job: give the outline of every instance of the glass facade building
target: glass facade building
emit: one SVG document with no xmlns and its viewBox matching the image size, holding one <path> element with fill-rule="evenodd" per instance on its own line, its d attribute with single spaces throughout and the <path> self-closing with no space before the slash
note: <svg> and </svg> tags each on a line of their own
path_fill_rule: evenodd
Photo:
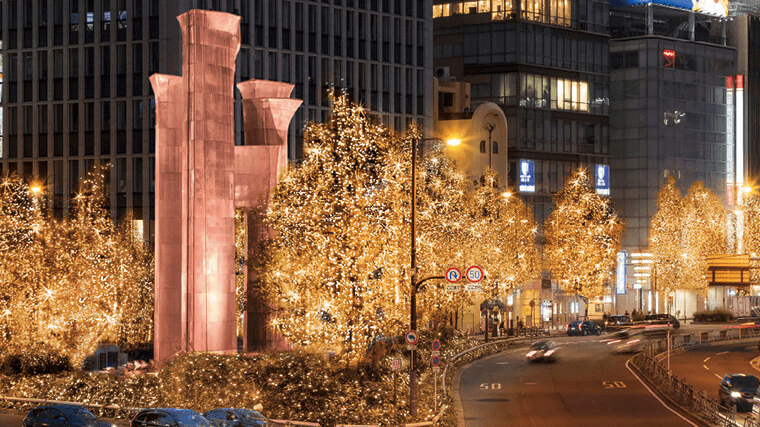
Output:
<svg viewBox="0 0 760 427">
<path fill-rule="evenodd" d="M 610 43 L 611 84 L 610 117 L 611 180 L 613 199 L 627 224 L 622 247 L 629 252 L 646 251 L 649 245 L 649 224 L 657 209 L 658 192 L 669 176 L 673 175 L 684 193 L 695 181 L 700 181 L 726 203 L 731 202 L 731 193 L 727 189 L 728 180 L 733 173 L 733 115 L 730 92 L 726 88 L 736 71 L 736 50 L 725 45 L 719 26 L 709 29 L 702 26 L 697 30 L 693 12 L 653 5 L 613 11 L 613 38 Z M 660 24 L 660 28 L 651 25 L 648 34 L 645 25 L 647 13 L 662 19 L 651 19 Z M 638 21 L 642 25 L 636 28 L 635 12 L 640 12 Z M 658 30 L 668 33 L 659 35 Z"/>
<path fill-rule="evenodd" d="M 144 225 L 147 238 L 151 236 L 154 211 L 154 99 L 148 79 L 154 73 L 181 75 L 181 33 L 175 17 L 191 9 L 217 10 L 241 16 L 241 49 L 237 59 L 236 82 L 255 78 L 295 83 L 294 97 L 305 100 L 290 126 L 289 157 L 296 160 L 300 155 L 303 125 L 310 120 L 324 121 L 330 110 L 328 95 L 330 89 L 345 89 L 353 99 L 377 114 L 388 127 L 402 130 L 412 121 L 422 121 L 424 129 L 432 129 L 432 107 L 424 100 L 432 98 L 432 52 L 429 41 L 432 37 L 432 0 L 289 0 L 267 1 L 231 0 L 0 0 L 0 33 L 5 74 L 2 93 L 3 139 L 0 152 L 0 170 L 39 180 L 47 191 L 52 211 L 61 217 L 84 175 L 99 163 L 112 165 L 106 177 L 112 215 L 119 220 L 130 210 Z M 242 144 L 242 107 L 236 106 L 236 141 Z"/>
<path fill-rule="evenodd" d="M 552 194 L 561 189 L 567 177 L 581 166 L 593 173 L 598 164 L 606 168 L 609 164 L 609 4 L 605 1 L 583 0 L 508 1 L 496 0 L 466 1 L 437 1 L 433 5 L 434 28 L 434 68 L 448 67 L 450 75 L 470 83 L 473 109 L 481 102 L 490 101 L 501 106 L 507 118 L 508 126 L 509 185 L 518 191 L 518 172 L 524 162 L 533 162 L 534 185 L 519 193 L 534 209 L 539 224 L 543 224 L 552 209 Z"/>
</svg>

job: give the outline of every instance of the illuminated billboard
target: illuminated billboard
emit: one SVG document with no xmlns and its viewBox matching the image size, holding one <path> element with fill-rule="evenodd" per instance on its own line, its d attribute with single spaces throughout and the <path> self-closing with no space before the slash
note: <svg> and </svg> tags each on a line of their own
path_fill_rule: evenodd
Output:
<svg viewBox="0 0 760 427">
<path fill-rule="evenodd" d="M 535 181 L 534 162 L 531 160 L 527 160 L 524 159 L 520 160 L 519 179 L 519 192 L 528 192 L 532 193 L 535 192 Z"/>
<path fill-rule="evenodd" d="M 728 0 L 657 0 L 653 1 L 649 0 L 610 0 L 610 7 L 623 7 L 650 4 L 650 3 L 690 10 L 700 13 L 723 17 L 728 17 L 729 4 Z"/>
<path fill-rule="evenodd" d="M 625 294 L 626 292 L 626 251 L 622 251 L 617 253 L 616 286 L 616 294 Z"/>
<path fill-rule="evenodd" d="M 595 170 L 595 186 L 597 194 L 606 196 L 610 195 L 609 167 L 608 165 L 596 165 Z"/>
</svg>

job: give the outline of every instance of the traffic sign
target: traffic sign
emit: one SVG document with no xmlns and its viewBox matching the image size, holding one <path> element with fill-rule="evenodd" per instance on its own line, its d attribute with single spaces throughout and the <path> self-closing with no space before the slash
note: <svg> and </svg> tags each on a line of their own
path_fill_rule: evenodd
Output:
<svg viewBox="0 0 760 427">
<path fill-rule="evenodd" d="M 413 330 L 411 330 L 406 333 L 405 337 L 407 344 L 411 345 L 415 345 L 418 341 L 419 337 L 417 332 Z"/>
<path fill-rule="evenodd" d="M 433 366 L 438 366 L 440 363 L 440 358 L 437 356 L 433 356 L 432 358 L 432 362 Z"/>
<path fill-rule="evenodd" d="M 454 267 L 447 269 L 445 274 L 446 280 L 450 283 L 456 283 L 460 281 L 462 277 L 461 271 L 457 268 Z"/>
<path fill-rule="evenodd" d="M 448 292 L 457 292 L 461 290 L 461 288 L 460 284 L 447 284 L 445 290 Z"/>
<path fill-rule="evenodd" d="M 466 290 L 469 292 L 482 292 L 482 285 L 480 284 L 467 284 L 466 286 Z"/>
<path fill-rule="evenodd" d="M 399 358 L 396 358 L 392 359 L 392 371 L 397 371 L 401 370 L 402 366 L 402 360 Z"/>
<path fill-rule="evenodd" d="M 437 351 L 440 350 L 440 341 L 437 339 L 435 339 L 432 343 L 432 349 L 433 351 Z"/>
<path fill-rule="evenodd" d="M 472 283 L 477 283 L 483 280 L 484 276 L 484 273 L 482 268 L 476 265 L 474 265 L 469 267 L 466 271 L 466 276 L 468 281 Z"/>
</svg>

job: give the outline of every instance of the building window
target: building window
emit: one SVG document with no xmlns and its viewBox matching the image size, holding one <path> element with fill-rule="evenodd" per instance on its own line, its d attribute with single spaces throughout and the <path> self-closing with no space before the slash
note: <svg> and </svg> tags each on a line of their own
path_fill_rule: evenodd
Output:
<svg viewBox="0 0 760 427">
<path fill-rule="evenodd" d="M 493 154 L 497 154 L 499 153 L 498 144 L 496 141 L 493 141 L 492 144 L 492 152 Z"/>
<path fill-rule="evenodd" d="M 481 140 L 480 145 L 480 152 L 482 153 L 486 153 L 487 151 L 486 149 L 487 145 L 485 140 Z"/>
</svg>

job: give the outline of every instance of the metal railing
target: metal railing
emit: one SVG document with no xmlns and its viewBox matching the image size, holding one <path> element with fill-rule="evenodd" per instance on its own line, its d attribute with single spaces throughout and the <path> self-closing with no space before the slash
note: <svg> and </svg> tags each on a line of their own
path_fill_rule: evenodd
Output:
<svg viewBox="0 0 760 427">
<path fill-rule="evenodd" d="M 632 365 L 649 380 L 659 394 L 680 408 L 682 413 L 692 416 L 711 426 L 718 427 L 760 427 L 760 423 L 751 412 L 747 417 L 738 417 L 734 408 L 720 405 L 713 399 L 708 399 L 705 392 L 695 392 L 692 385 L 674 375 L 663 365 L 668 349 L 668 338 L 650 342 L 650 345 L 631 359 Z M 760 337 L 760 327 L 749 327 L 682 335 L 671 335 L 670 351 L 682 351 L 691 346 L 716 342 Z"/>
</svg>

